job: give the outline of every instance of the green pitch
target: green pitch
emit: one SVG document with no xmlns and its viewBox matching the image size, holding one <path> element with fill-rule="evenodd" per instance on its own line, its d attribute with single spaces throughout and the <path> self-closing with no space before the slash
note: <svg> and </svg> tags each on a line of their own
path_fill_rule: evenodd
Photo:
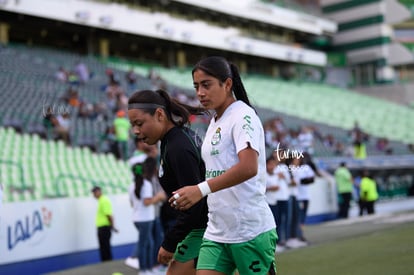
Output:
<svg viewBox="0 0 414 275">
<path fill-rule="evenodd" d="M 363 232 L 358 231 L 355 237 L 349 236 L 349 232 L 353 226 L 348 224 L 348 236 L 338 236 L 337 240 L 332 239 L 326 242 L 322 242 L 308 247 L 284 252 L 276 256 L 278 271 L 278 275 L 374 275 L 391 274 L 395 275 L 406 274 L 414 274 L 414 222 L 404 223 L 406 224 L 397 223 L 384 226 L 373 223 L 369 226 L 372 228 Z M 327 238 L 329 240 L 330 233 L 333 229 L 328 227 Z M 344 230 L 347 226 L 338 226 L 339 231 Z M 317 230 L 325 230 L 319 227 Z M 355 228 L 359 228 L 358 224 Z"/>
</svg>

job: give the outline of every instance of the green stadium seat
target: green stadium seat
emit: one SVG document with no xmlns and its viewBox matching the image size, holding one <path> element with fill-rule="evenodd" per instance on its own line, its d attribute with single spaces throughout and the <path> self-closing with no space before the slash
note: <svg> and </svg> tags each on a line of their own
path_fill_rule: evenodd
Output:
<svg viewBox="0 0 414 275">
<path fill-rule="evenodd" d="M 7 186 L 21 187 L 25 185 L 34 189 L 33 194 L 27 191 L 21 192 L 5 192 L 4 201 L 7 202 L 31 200 L 35 200 L 58 195 L 66 195 L 72 197 L 89 196 L 92 182 L 99 182 L 108 187 L 115 186 L 121 186 L 112 190 L 113 194 L 126 192 L 129 181 L 130 172 L 128 166 L 125 162 L 117 161 L 113 156 L 94 154 L 87 148 L 71 148 L 59 142 L 41 140 L 37 135 L 19 135 L 12 129 L 0 128 L 0 146 L 4 149 L 0 151 L 0 163 L 1 171 L 5 171 L 0 174 L 0 180 Z M 16 163 L 23 168 L 23 175 L 17 166 L 8 163 Z M 120 181 L 124 184 L 119 185 Z"/>
</svg>

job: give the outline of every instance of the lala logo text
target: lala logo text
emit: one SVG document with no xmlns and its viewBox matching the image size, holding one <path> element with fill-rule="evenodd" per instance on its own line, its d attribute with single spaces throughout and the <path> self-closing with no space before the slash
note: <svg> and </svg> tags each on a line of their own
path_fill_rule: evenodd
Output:
<svg viewBox="0 0 414 275">
<path fill-rule="evenodd" d="M 40 211 L 38 210 L 33 211 L 32 215 L 27 215 L 21 219 L 17 220 L 13 226 L 9 225 L 7 229 L 8 241 L 8 249 L 11 250 L 15 248 L 19 243 L 27 241 L 31 239 L 40 232 L 44 231 L 46 227 L 50 227 L 51 223 L 52 216 L 52 212 L 43 206 Z"/>
</svg>

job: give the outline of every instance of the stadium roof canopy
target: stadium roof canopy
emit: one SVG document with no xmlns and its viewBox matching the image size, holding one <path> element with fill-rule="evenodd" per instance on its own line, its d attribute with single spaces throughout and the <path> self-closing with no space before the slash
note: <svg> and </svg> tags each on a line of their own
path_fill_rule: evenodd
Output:
<svg viewBox="0 0 414 275">
<path fill-rule="evenodd" d="M 327 63 L 327 57 L 324 52 L 306 48 L 302 45 L 298 44 L 281 43 L 259 39 L 244 34 L 242 30 L 234 27 L 220 27 L 211 25 L 201 20 L 188 20 L 171 16 L 167 13 L 153 12 L 131 8 L 126 5 L 114 3 L 105 3 L 97 1 L 73 0 L 62 1 L 58 0 L 43 0 L 40 6 L 37 1 L 25 0 L 18 1 L 5 1 L 1 7 L 3 11 L 70 23 L 88 27 L 152 38 L 220 50 L 277 60 L 324 67 Z M 260 22 L 317 36 L 323 34 L 336 31 L 336 23 L 310 15 L 254 1 L 241 0 L 236 3 L 230 0 L 200 1 L 193 0 L 188 3 L 209 9 L 213 9 L 220 13 L 226 13 L 230 16 L 243 18 Z"/>
<path fill-rule="evenodd" d="M 178 2 L 196 6 L 226 14 L 260 22 L 263 22 L 272 25 L 282 27 L 316 35 L 320 35 L 324 33 L 334 34 L 337 30 L 337 25 L 333 20 L 321 18 L 317 16 L 288 9 L 274 5 L 268 4 L 253 0 L 217 0 L 213 1 L 197 0 L 170 0 L 173 2 Z"/>
</svg>

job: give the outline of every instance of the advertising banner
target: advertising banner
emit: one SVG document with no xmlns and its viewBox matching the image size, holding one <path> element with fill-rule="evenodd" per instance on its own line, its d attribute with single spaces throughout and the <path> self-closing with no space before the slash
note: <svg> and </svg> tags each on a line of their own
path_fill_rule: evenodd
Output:
<svg viewBox="0 0 414 275">
<path fill-rule="evenodd" d="M 4 203 L 0 211 L 0 265 L 4 264 L 77 252 L 98 248 L 98 243 L 95 222 L 95 217 L 97 206 L 97 200 L 91 196 L 87 198 L 74 198 L 52 199 L 38 201 L 9 203 Z M 111 245 L 119 245 L 137 242 L 138 234 L 131 220 L 132 211 L 127 194 L 108 196 L 113 203 L 114 221 L 119 233 L 113 233 L 111 240 Z"/>
</svg>

